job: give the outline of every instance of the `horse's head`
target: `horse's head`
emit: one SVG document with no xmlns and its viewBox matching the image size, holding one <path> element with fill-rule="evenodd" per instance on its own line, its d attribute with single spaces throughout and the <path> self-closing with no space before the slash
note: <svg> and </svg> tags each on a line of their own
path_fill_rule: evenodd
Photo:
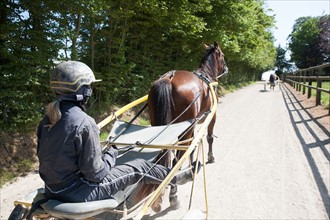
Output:
<svg viewBox="0 0 330 220">
<path fill-rule="evenodd" d="M 206 53 L 202 60 L 202 62 L 200 68 L 205 68 L 209 70 L 212 79 L 215 80 L 228 73 L 228 68 L 225 61 L 223 52 L 217 42 L 213 42 L 215 43 L 211 45 L 204 45 L 205 49 L 206 49 Z"/>
<path fill-rule="evenodd" d="M 222 51 L 220 47 L 217 42 L 214 42 L 213 46 L 215 49 L 215 56 L 217 57 L 218 71 L 217 78 L 221 78 L 220 77 L 227 74 L 228 72 L 228 68 L 225 61 L 223 52 Z"/>
</svg>

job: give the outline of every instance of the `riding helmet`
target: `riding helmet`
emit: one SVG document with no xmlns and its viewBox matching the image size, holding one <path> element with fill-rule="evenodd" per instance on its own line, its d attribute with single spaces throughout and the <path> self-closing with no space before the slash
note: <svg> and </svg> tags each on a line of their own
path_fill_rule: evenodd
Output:
<svg viewBox="0 0 330 220">
<path fill-rule="evenodd" d="M 55 92 L 57 99 L 63 100 L 67 100 L 80 101 L 87 96 L 91 96 L 91 91 L 90 84 L 94 82 L 100 81 L 102 80 L 96 80 L 92 70 L 85 64 L 81 62 L 77 61 L 65 61 L 56 66 L 52 72 L 50 78 L 50 84 L 51 90 Z"/>
</svg>

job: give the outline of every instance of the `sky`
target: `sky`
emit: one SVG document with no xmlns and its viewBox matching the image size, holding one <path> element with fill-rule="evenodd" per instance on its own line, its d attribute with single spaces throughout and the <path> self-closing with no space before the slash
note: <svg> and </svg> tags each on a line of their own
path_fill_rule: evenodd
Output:
<svg viewBox="0 0 330 220">
<path fill-rule="evenodd" d="M 287 47 L 287 38 L 292 31 L 292 28 L 297 18 L 305 16 L 310 16 L 314 17 L 321 16 L 326 14 L 330 15 L 330 0 L 265 0 L 265 7 L 274 11 L 267 13 L 270 15 L 275 15 L 276 25 L 277 29 L 273 29 L 273 33 L 276 40 L 275 42 L 275 46 L 281 45 L 282 49 Z"/>
</svg>

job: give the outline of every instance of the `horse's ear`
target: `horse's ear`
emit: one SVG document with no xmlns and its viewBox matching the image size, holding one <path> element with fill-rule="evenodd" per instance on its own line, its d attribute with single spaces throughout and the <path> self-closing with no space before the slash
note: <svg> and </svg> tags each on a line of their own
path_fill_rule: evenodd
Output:
<svg viewBox="0 0 330 220">
<path fill-rule="evenodd" d="M 204 43 L 203 45 L 204 49 L 209 49 L 209 46 L 208 45 Z"/>
<path fill-rule="evenodd" d="M 219 46 L 217 42 L 215 40 L 214 42 L 214 48 L 218 48 Z"/>
</svg>

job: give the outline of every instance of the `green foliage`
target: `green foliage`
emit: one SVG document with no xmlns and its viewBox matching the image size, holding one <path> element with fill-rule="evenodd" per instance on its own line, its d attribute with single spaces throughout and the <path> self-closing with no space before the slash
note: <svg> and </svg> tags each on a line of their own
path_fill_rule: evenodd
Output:
<svg viewBox="0 0 330 220">
<path fill-rule="evenodd" d="M 109 132 L 107 131 L 102 131 L 100 135 L 100 141 L 106 141 L 108 137 Z"/>
<path fill-rule="evenodd" d="M 16 174 L 15 174 L 11 171 L 1 171 L 0 174 L 0 186 L 1 188 L 4 184 L 13 179 L 18 175 Z"/>
<path fill-rule="evenodd" d="M 330 54 L 330 49 L 328 40 L 329 35 L 330 22 L 326 22 L 322 23 L 319 17 L 299 17 L 295 22 L 292 33 L 289 35 L 290 39 L 289 48 L 292 52 L 291 56 L 291 60 L 295 63 L 298 68 L 306 68 L 322 64 L 328 61 Z M 330 16 L 325 16 L 329 21 Z M 327 41 L 327 43 L 324 42 Z"/>
<path fill-rule="evenodd" d="M 52 59 L 56 58 L 58 48 L 56 42 L 53 42 L 53 35 L 47 24 L 50 18 L 45 15 L 48 10 L 40 6 L 37 1 L 31 4 L 25 1 L 8 1 L 7 4 L 1 5 L 2 13 L 0 24 L 0 46 L 1 50 L 0 61 L 0 68 L 1 72 L 0 79 L 1 92 L 0 97 L 0 131 L 7 131 L 25 128 L 35 124 L 40 117 L 41 110 L 45 101 L 49 100 L 48 92 L 45 85 L 48 84 L 48 70 L 52 65 Z M 25 12 L 29 12 L 28 16 Z"/>
<path fill-rule="evenodd" d="M 287 59 L 286 60 L 286 56 L 285 56 L 287 51 L 284 49 L 279 45 L 276 49 L 276 57 L 275 66 L 277 69 L 277 73 L 280 74 L 284 72 L 288 72 L 290 70 L 291 66 L 291 65 Z"/>
<path fill-rule="evenodd" d="M 319 27 L 321 30 L 319 39 L 319 43 L 318 47 L 320 51 L 322 59 L 323 59 L 323 63 L 329 63 L 330 61 L 330 46 L 329 42 L 330 36 L 330 15 L 325 15 L 321 17 L 320 18 Z"/>
<path fill-rule="evenodd" d="M 230 73 L 226 82 L 230 84 L 237 83 L 244 81 L 255 80 L 259 77 L 255 74 L 273 67 L 275 58 L 275 48 L 273 45 L 273 37 L 269 30 L 274 24 L 274 17 L 267 15 L 262 6 L 263 1 L 245 0 L 246 1 L 232 0 L 219 0 L 211 2 L 213 10 L 208 14 L 207 21 L 209 30 L 208 35 L 208 40 L 219 39 L 220 43 L 225 54 Z M 221 19 L 216 19 L 217 17 L 221 17 Z"/>
<path fill-rule="evenodd" d="M 241 88 L 245 87 L 254 83 L 256 82 L 254 81 L 244 81 L 244 82 L 233 84 L 227 84 L 223 86 L 220 87 L 220 95 L 224 95 L 235 91 Z"/>
<path fill-rule="evenodd" d="M 122 105 L 146 94 L 152 82 L 167 71 L 174 69 L 192 70 L 197 68 L 203 53 L 203 43 L 219 42 L 225 54 L 230 73 L 227 78 L 221 79 L 222 83 L 229 83 L 233 84 L 258 79 L 256 74 L 274 66 L 275 52 L 272 35 L 269 30 L 274 24 L 274 18 L 267 15 L 263 8 L 263 0 L 202 0 L 198 1 L 180 0 L 130 0 L 124 1 L 102 0 L 87 0 L 65 1 L 37 0 L 32 2 L 27 0 L 1 1 L 0 40 L 0 63 L 2 92 L 0 96 L 0 127 L 3 132 L 36 125 L 42 114 L 42 108 L 53 99 L 48 88 L 49 72 L 59 61 L 71 59 L 83 61 L 92 68 L 97 78 L 101 78 L 102 82 L 95 84 L 92 100 L 92 112 L 96 114 L 111 105 L 116 104 Z"/>
</svg>

